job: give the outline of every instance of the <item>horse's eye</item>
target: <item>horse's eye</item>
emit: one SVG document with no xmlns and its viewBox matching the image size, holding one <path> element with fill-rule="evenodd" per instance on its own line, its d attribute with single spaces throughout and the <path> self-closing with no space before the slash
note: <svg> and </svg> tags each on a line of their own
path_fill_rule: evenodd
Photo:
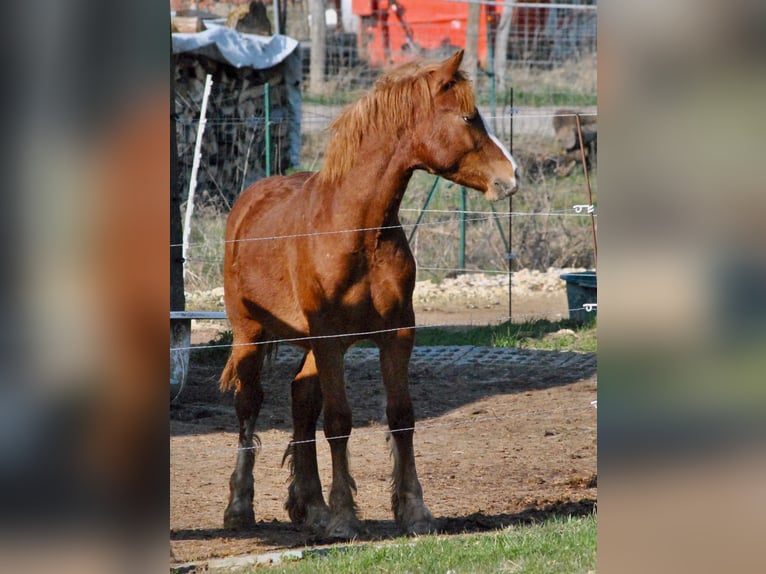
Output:
<svg viewBox="0 0 766 574">
<path fill-rule="evenodd" d="M 475 118 L 475 115 L 463 115 L 462 118 L 465 123 L 469 124 L 473 122 Z"/>
</svg>

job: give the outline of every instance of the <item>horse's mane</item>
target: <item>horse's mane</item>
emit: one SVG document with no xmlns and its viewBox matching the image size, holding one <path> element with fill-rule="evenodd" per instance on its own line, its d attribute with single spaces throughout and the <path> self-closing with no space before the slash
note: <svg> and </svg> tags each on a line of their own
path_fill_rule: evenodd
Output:
<svg viewBox="0 0 766 574">
<path fill-rule="evenodd" d="M 325 182 L 337 181 L 351 169 L 362 141 L 366 135 L 374 133 L 384 141 L 398 139 L 406 128 L 414 123 L 416 114 L 432 114 L 432 99 L 428 83 L 428 75 L 438 69 L 441 64 L 437 63 L 426 64 L 415 62 L 397 67 L 380 78 L 372 89 L 353 104 L 348 105 L 332 123 L 329 129 L 333 132 L 327 150 L 324 165 L 318 175 Z M 449 88 L 453 90 L 461 111 L 469 115 L 475 108 L 474 97 L 470 82 L 462 71 L 457 71 Z"/>
</svg>

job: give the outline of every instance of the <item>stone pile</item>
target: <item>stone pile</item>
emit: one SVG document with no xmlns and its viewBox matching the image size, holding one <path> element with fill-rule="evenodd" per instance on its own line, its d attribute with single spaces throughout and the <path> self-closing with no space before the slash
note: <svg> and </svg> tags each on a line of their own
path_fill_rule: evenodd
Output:
<svg viewBox="0 0 766 574">
<path fill-rule="evenodd" d="M 507 303 L 509 290 L 507 274 L 466 273 L 453 278 L 448 278 L 437 284 L 427 281 L 417 281 L 414 296 L 414 306 L 427 309 L 448 307 L 487 308 Z M 565 283 L 559 276 L 563 273 L 575 271 L 574 269 L 557 269 L 551 268 L 546 271 L 529 270 L 525 269 L 513 272 L 511 281 L 514 295 L 520 297 L 542 293 L 550 294 L 564 291 L 566 287 Z"/>
</svg>

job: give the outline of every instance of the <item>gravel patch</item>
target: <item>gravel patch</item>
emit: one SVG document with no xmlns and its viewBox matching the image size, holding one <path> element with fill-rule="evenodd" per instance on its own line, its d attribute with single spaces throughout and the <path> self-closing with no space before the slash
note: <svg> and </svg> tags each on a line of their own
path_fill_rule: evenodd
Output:
<svg viewBox="0 0 766 574">
<path fill-rule="evenodd" d="M 427 310 L 434 308 L 454 305 L 470 309 L 490 308 L 508 303 L 509 275 L 503 274 L 470 273 L 448 278 L 437 284 L 426 281 L 417 282 L 413 299 L 416 308 Z M 511 283 L 514 295 L 521 297 L 539 294 L 555 294 L 565 291 L 565 282 L 560 278 L 560 274 L 581 270 L 572 268 L 551 268 L 546 271 L 530 270 L 524 269 L 511 274 Z"/>
<path fill-rule="evenodd" d="M 438 284 L 427 280 L 417 282 L 413 298 L 414 306 L 425 311 L 446 306 L 457 306 L 469 309 L 490 308 L 504 304 L 508 301 L 508 274 L 467 273 L 445 279 Z M 561 274 L 585 270 L 580 268 L 550 268 L 545 271 L 523 269 L 512 273 L 511 280 L 514 295 L 521 297 L 539 294 L 555 294 L 565 291 L 565 282 L 560 278 Z M 223 298 L 224 292 L 222 286 L 206 291 L 186 292 L 187 310 L 224 310 Z"/>
</svg>

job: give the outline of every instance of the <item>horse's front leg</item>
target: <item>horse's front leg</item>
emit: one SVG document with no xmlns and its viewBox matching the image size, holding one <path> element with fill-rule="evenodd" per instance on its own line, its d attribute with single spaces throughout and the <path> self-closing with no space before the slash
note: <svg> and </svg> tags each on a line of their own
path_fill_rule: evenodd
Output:
<svg viewBox="0 0 766 574">
<path fill-rule="evenodd" d="M 363 525 L 358 519 L 354 496 L 356 485 L 349 471 L 347 444 L 352 428 L 352 415 L 345 391 L 343 358 L 345 349 L 332 342 L 319 341 L 313 348 L 318 370 L 324 406 L 324 432 L 330 446 L 332 465 L 332 484 L 329 497 L 330 517 L 325 533 L 329 538 L 353 539 L 363 532 Z"/>
<path fill-rule="evenodd" d="M 409 534 L 421 534 L 435 531 L 435 521 L 423 501 L 422 489 L 417 476 L 414 455 L 413 439 L 415 416 L 408 385 L 408 367 L 414 341 L 414 329 L 400 329 L 379 341 L 381 368 L 382 376 L 387 395 L 387 406 L 386 413 L 389 427 L 394 463 L 392 479 L 392 509 L 397 523 L 403 531 Z"/>
</svg>

